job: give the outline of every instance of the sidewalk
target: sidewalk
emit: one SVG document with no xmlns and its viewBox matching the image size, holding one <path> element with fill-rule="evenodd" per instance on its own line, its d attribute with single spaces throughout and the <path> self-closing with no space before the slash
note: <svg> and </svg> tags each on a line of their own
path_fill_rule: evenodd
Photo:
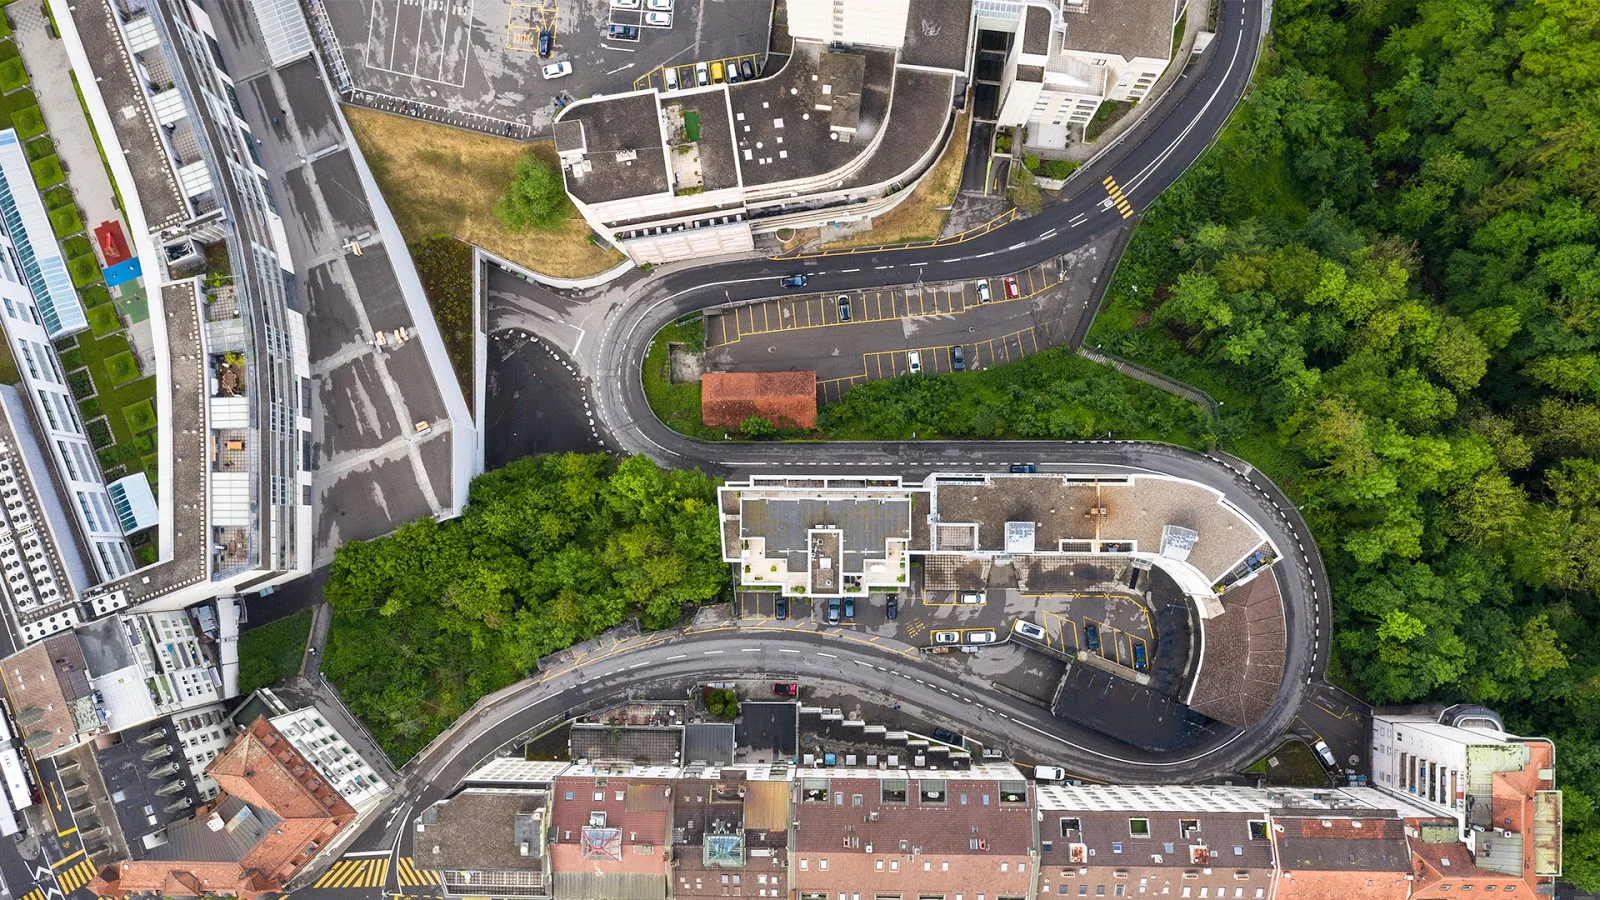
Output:
<svg viewBox="0 0 1600 900">
<path fill-rule="evenodd" d="M 14 29 L 14 37 L 22 59 L 29 72 L 59 158 L 68 174 L 68 182 L 82 211 L 86 228 L 91 231 L 104 221 L 122 221 L 115 194 L 73 83 L 70 64 L 64 45 L 46 31 L 47 22 L 40 0 L 18 0 L 4 9 Z"/>
</svg>

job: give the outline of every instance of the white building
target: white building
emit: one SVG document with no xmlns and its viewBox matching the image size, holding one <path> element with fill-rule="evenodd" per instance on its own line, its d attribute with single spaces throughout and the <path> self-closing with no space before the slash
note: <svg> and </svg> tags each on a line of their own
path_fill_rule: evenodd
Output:
<svg viewBox="0 0 1600 900">
<path fill-rule="evenodd" d="M 976 4 L 979 27 L 1016 33 L 1005 63 L 998 125 L 1027 129 L 1026 145 L 1041 148 L 1062 148 L 1070 141 L 1082 139 L 1083 129 L 1105 101 L 1137 102 L 1146 97 L 1171 60 L 1174 32 L 1187 0 L 981 0 Z"/>
<path fill-rule="evenodd" d="M 0 131 L 0 216 L 5 230 L 0 239 L 0 300 L 4 305 L 3 327 L 37 422 L 44 433 L 44 445 L 67 493 L 69 505 L 100 580 L 120 578 L 136 568 L 100 470 L 98 460 L 52 341 L 87 328 L 87 322 L 15 131 Z"/>
<path fill-rule="evenodd" d="M 268 719 L 359 814 L 365 812 L 377 800 L 389 793 L 390 787 L 367 760 L 314 708 L 291 709 L 269 689 L 263 687 L 257 695 L 274 714 Z"/>
</svg>

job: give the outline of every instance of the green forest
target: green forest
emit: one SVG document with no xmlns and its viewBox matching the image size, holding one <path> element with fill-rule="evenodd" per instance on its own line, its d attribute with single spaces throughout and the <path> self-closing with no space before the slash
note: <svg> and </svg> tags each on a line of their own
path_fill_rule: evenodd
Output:
<svg viewBox="0 0 1600 900">
<path fill-rule="evenodd" d="M 686 605 L 711 600 L 729 586 L 727 566 L 721 562 L 714 481 L 696 471 L 665 471 L 643 456 L 616 462 L 604 454 L 527 457 L 474 479 L 464 515 L 442 523 L 428 517 L 405 525 L 388 538 L 346 543 L 337 552 L 324 594 L 334 613 L 323 670 L 397 765 L 408 759 L 482 696 L 527 676 L 540 657 L 597 635 L 636 614 L 647 629 L 673 625 Z"/>
<path fill-rule="evenodd" d="M 1153 206 L 1139 227 L 1088 341 L 1199 386 L 1224 402 L 1221 442 L 1276 478 L 1306 511 L 1334 579 L 1338 632 L 1331 675 L 1378 704 L 1476 699 L 1501 711 L 1513 731 L 1554 737 L 1565 802 L 1567 879 L 1600 890 L 1600 608 L 1600 35 L 1600 8 L 1592 0 L 1380 2 L 1279 0 L 1271 48 L 1251 94 L 1213 150 Z"/>
</svg>

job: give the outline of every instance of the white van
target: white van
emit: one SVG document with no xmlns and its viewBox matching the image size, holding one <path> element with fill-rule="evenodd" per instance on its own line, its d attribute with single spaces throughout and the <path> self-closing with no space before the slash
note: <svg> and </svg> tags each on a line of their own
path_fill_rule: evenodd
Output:
<svg viewBox="0 0 1600 900">
<path fill-rule="evenodd" d="M 1059 782 L 1065 780 L 1067 775 L 1064 769 L 1059 767 L 1053 766 L 1039 765 L 1034 768 L 1035 780 L 1042 783 Z"/>
<path fill-rule="evenodd" d="M 669 66 L 663 69 L 663 76 L 664 86 L 666 91 L 674 91 L 678 89 L 678 80 L 676 67 Z"/>
</svg>

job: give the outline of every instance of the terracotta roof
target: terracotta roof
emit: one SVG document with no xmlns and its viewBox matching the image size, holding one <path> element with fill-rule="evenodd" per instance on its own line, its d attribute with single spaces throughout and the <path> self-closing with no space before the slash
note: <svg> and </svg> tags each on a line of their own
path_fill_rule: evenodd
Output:
<svg viewBox="0 0 1600 900">
<path fill-rule="evenodd" d="M 813 787 L 812 782 L 827 781 L 826 802 L 798 802 L 794 808 L 796 853 L 836 851 L 848 843 L 853 852 L 865 853 L 869 845 L 881 854 L 897 851 L 902 843 L 909 854 L 991 855 L 1028 854 L 1033 838 L 1030 805 L 1032 786 L 1021 780 L 1014 785 L 1022 790 L 1025 801 L 1001 803 L 999 781 L 970 781 L 916 776 L 922 773 L 910 773 L 903 779 L 857 778 L 801 779 L 802 792 Z M 905 801 L 884 800 L 884 791 L 888 782 L 905 781 Z M 938 791 L 938 801 L 921 799 L 925 790 Z"/>
<path fill-rule="evenodd" d="M 1408 835 L 1415 877 L 1412 896 L 1413 900 L 1424 898 L 1441 898 L 1447 900 L 1461 893 L 1463 885 L 1471 885 L 1481 891 L 1488 886 L 1507 891 L 1521 883 L 1517 878 L 1479 868 L 1469 849 L 1460 840 L 1438 843 L 1424 842 L 1418 837 Z M 1537 889 L 1531 884 L 1521 888 L 1535 894 Z"/>
<path fill-rule="evenodd" d="M 1249 728 L 1269 710 L 1282 681 L 1286 644 L 1283 607 L 1276 578 L 1269 568 L 1247 583 L 1222 594 L 1223 614 L 1203 622 L 1203 653 L 1188 704 L 1191 708 L 1214 719 L 1241 728 Z"/>
<path fill-rule="evenodd" d="M 263 716 L 258 718 L 208 767 L 207 772 L 225 792 L 255 806 L 266 809 L 283 819 L 322 819 L 354 816 L 354 810 L 332 786 L 328 785 L 283 735 Z"/>
<path fill-rule="evenodd" d="M 791 871 L 793 889 L 798 893 L 825 892 L 829 896 L 862 894 L 865 898 L 884 893 L 915 897 L 920 893 L 931 893 L 949 897 L 1018 897 L 1030 895 L 1035 872 L 1026 852 L 1019 853 L 975 855 L 928 854 L 916 855 L 882 851 L 870 854 L 836 847 L 833 851 L 796 852 L 795 866 Z"/>
<path fill-rule="evenodd" d="M 665 890 L 666 864 L 669 853 L 672 815 L 668 780 L 584 774 L 556 778 L 548 839 L 552 875 L 659 875 Z M 603 816 L 604 826 L 591 826 Z"/>
<path fill-rule="evenodd" d="M 708 373 L 701 380 L 702 404 L 702 422 L 709 427 L 735 427 L 751 416 L 760 416 L 780 427 L 814 428 L 816 424 L 816 373 L 812 371 Z"/>
<path fill-rule="evenodd" d="M 1358 896 L 1365 900 L 1404 900 L 1409 894 L 1410 855 L 1403 821 L 1397 818 L 1309 817 L 1275 815 L 1273 832 L 1280 868 L 1276 897 L 1280 900 L 1340 900 Z"/>
<path fill-rule="evenodd" d="M 37 757 L 48 756 L 77 744 L 77 726 L 72 711 L 73 698 L 57 666 L 75 667 L 80 672 L 87 669 L 75 635 L 67 634 L 36 643 L 8 657 L 0 667 L 19 724 L 29 747 Z"/>
</svg>

